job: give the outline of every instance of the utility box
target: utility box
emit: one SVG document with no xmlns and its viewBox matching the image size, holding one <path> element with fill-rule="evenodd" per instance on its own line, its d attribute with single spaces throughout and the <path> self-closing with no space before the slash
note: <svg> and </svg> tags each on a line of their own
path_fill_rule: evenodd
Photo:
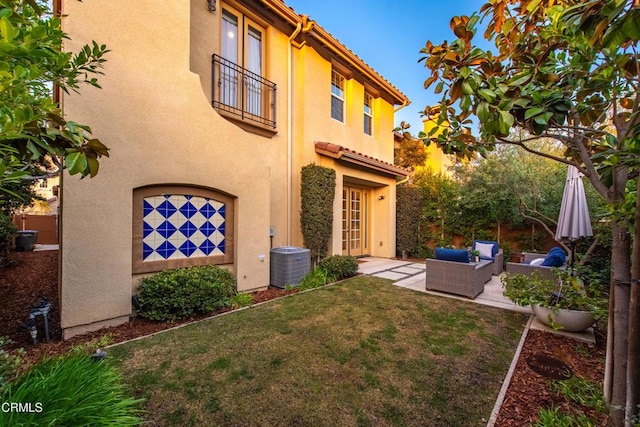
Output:
<svg viewBox="0 0 640 427">
<path fill-rule="evenodd" d="M 292 286 L 298 285 L 303 277 L 310 271 L 311 262 L 309 249 L 289 246 L 273 248 L 270 252 L 270 285 L 284 289 L 287 285 Z"/>
<path fill-rule="evenodd" d="M 37 240 L 38 230 L 22 230 L 18 231 L 15 239 L 17 251 L 25 251 L 29 252 L 34 250 L 35 244 Z"/>
</svg>

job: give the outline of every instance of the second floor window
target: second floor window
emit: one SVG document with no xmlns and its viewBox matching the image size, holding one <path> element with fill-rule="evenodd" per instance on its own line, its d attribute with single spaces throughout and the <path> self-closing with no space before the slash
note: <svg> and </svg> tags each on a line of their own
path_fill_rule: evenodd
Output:
<svg viewBox="0 0 640 427">
<path fill-rule="evenodd" d="M 373 135 L 373 97 L 369 94 L 365 92 L 364 97 L 364 133 L 371 136 Z"/>
<path fill-rule="evenodd" d="M 231 67 L 224 69 L 221 76 L 222 80 L 221 97 L 220 101 L 224 104 L 234 108 L 240 108 L 250 114 L 257 116 L 263 115 L 263 109 L 262 90 L 259 79 L 263 74 L 263 29 L 243 15 L 230 9 L 224 9 L 222 15 L 222 27 L 221 54 L 222 58 L 247 70 L 257 78 L 246 78 L 238 70 Z M 243 90 L 243 82 L 246 86 Z M 243 77 L 245 81 L 241 81 Z"/>
<path fill-rule="evenodd" d="M 332 71 L 331 94 L 331 116 L 332 118 L 341 122 L 344 122 L 344 92 L 345 81 L 344 77 L 335 71 Z"/>
</svg>

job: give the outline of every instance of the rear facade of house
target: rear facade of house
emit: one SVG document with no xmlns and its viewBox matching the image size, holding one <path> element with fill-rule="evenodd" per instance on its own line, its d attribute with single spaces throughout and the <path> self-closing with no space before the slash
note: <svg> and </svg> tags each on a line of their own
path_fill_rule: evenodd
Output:
<svg viewBox="0 0 640 427">
<path fill-rule="evenodd" d="M 65 95 L 61 102 L 67 118 L 90 125 L 94 135 L 110 147 L 110 158 L 102 160 L 99 175 L 89 180 L 63 175 L 61 196 L 61 319 L 65 337 L 127 321 L 132 311 L 131 298 L 141 278 L 160 270 L 217 263 L 236 274 L 239 292 L 263 289 L 269 285 L 270 248 L 303 245 L 300 223 L 300 170 L 311 163 L 335 169 L 337 178 L 329 254 L 395 256 L 395 195 L 397 178 L 408 174 L 393 164 L 393 110 L 408 103 L 408 98 L 315 22 L 293 11 L 280 0 L 209 1 L 204 0 L 153 2 L 148 0 L 87 2 L 61 0 L 64 28 L 70 38 L 65 47 L 71 51 L 93 40 L 110 48 L 101 82 L 102 89 L 85 88 L 78 94 Z"/>
</svg>

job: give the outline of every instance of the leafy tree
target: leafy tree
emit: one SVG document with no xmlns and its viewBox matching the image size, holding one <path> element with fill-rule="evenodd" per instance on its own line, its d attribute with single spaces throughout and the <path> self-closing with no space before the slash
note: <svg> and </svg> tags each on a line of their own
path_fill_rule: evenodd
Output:
<svg viewBox="0 0 640 427">
<path fill-rule="evenodd" d="M 9 254 L 12 240 L 18 228 L 13 223 L 13 214 L 22 208 L 30 206 L 35 201 L 44 200 L 35 192 L 32 181 L 26 180 L 17 180 L 19 181 L 5 183 L 5 191 L 0 191 L 0 268 L 9 262 Z"/>
<path fill-rule="evenodd" d="M 480 13 L 488 22 L 484 37 L 495 43 L 497 54 L 474 46 L 473 41 L 480 15 L 453 17 L 450 25 L 457 39 L 437 45 L 429 41 L 423 49 L 425 65 L 431 73 L 425 83 L 427 88 L 435 84 L 435 91 L 443 94 L 437 121 L 448 128 L 438 135 L 423 135 L 429 143 L 434 142 L 461 156 L 470 157 L 475 151 L 482 154 L 494 149 L 496 143 L 511 144 L 537 155 L 578 167 L 606 202 L 615 207 L 625 205 L 625 186 L 629 180 L 636 180 L 640 158 L 640 65 L 638 53 L 640 34 L 640 4 L 632 0 L 493 0 L 480 8 Z M 640 399 L 640 311 L 637 304 L 640 294 L 640 227 L 636 227 L 632 255 L 629 226 L 640 219 L 640 206 L 635 205 L 635 219 L 622 215 L 612 222 L 612 278 L 605 392 L 613 425 L 622 425 L 637 413 Z M 560 154 L 536 148 L 530 144 L 541 137 L 551 138 L 563 146 Z M 479 121 L 479 135 L 473 135 L 471 114 Z"/>
<path fill-rule="evenodd" d="M 32 166 L 44 164 L 47 157 L 57 166 L 58 170 L 47 175 L 53 175 L 64 167 L 72 174 L 93 176 L 98 172 L 100 156 L 108 156 L 108 148 L 97 139 L 90 138 L 90 127 L 65 119 L 60 108 L 52 96 L 57 87 L 65 92 L 77 91 L 83 83 L 99 88 L 96 75 L 101 74 L 106 46 L 95 43 L 83 46 L 77 53 L 63 51 L 63 41 L 68 38 L 61 28 L 61 18 L 52 14 L 46 0 L 0 0 L 0 191 L 4 191 L 7 183 L 30 177 L 29 172 Z"/>
<path fill-rule="evenodd" d="M 21 209 L 32 205 L 34 201 L 41 201 L 45 200 L 36 194 L 32 181 L 28 180 L 20 180 L 15 182 L 7 182 L 3 185 L 6 191 L 0 193 L 0 212 L 2 212 L 9 216 L 13 215 L 17 211 Z"/>
<path fill-rule="evenodd" d="M 473 163 L 469 163 L 457 169 L 457 176 L 461 181 L 462 185 L 461 198 L 461 203 L 465 211 L 465 218 L 474 232 L 478 228 L 498 227 L 496 239 L 500 242 L 502 225 L 514 222 L 514 218 L 519 218 L 518 211 L 518 191 L 514 187 L 518 182 L 508 169 L 508 165 L 495 156 Z"/>
<path fill-rule="evenodd" d="M 422 189 L 424 202 L 422 216 L 423 221 L 427 224 L 438 224 L 440 230 L 439 245 L 445 244 L 447 234 L 452 234 L 461 228 L 460 220 L 461 216 L 460 195 L 459 183 L 441 173 L 436 173 L 430 168 L 419 168 L 415 173 L 413 177 L 413 183 Z M 421 226 L 422 232 L 426 233 L 428 226 Z M 426 241 L 426 235 L 420 237 Z"/>
<path fill-rule="evenodd" d="M 395 131 L 401 132 L 402 138 L 399 143 L 399 147 L 394 150 L 394 164 L 407 169 L 413 170 L 418 166 L 424 165 L 427 159 L 427 155 L 425 147 L 421 139 L 413 137 L 408 131 L 410 125 L 402 121 L 400 127 Z"/>
</svg>

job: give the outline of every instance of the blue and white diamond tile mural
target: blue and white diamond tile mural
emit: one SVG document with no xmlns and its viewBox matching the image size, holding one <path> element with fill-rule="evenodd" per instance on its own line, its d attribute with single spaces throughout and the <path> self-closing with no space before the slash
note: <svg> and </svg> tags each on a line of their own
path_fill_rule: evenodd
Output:
<svg viewBox="0 0 640 427">
<path fill-rule="evenodd" d="M 209 198 L 186 195 L 161 195 L 143 198 L 143 261 L 150 261 L 167 260 L 225 255 L 225 204 Z"/>
</svg>

